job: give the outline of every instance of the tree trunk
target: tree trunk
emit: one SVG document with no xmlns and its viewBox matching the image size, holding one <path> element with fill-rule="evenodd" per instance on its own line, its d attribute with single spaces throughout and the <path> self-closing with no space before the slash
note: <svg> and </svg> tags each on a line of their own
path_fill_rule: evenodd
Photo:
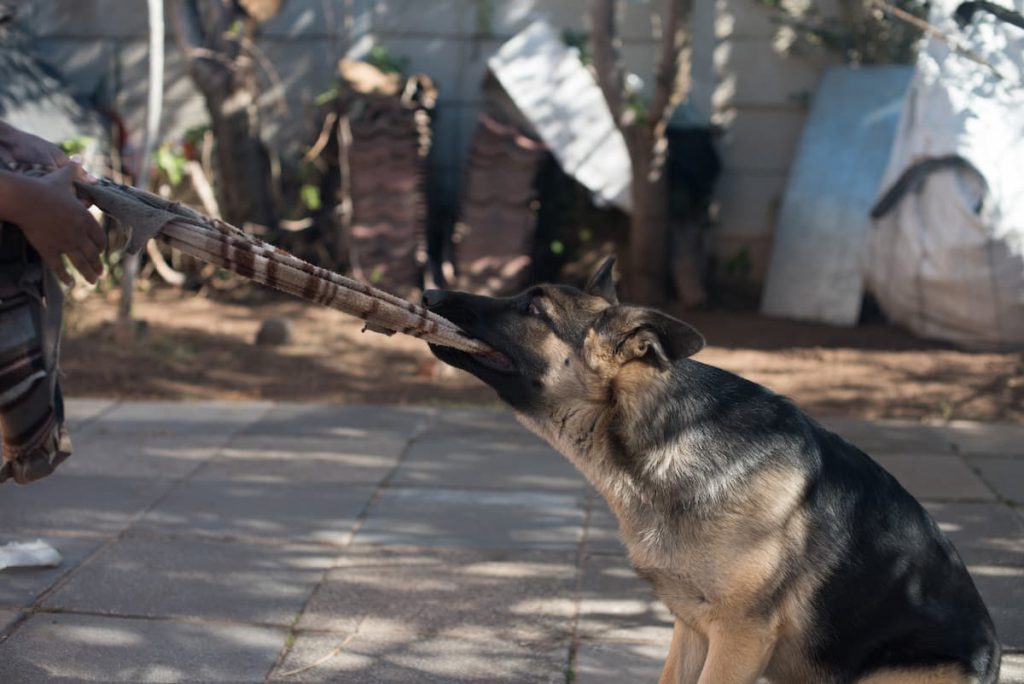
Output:
<svg viewBox="0 0 1024 684">
<path fill-rule="evenodd" d="M 219 202 L 225 221 L 242 227 L 247 221 L 273 228 L 278 223 L 270 189 L 272 180 L 268 155 L 259 136 L 259 123 L 256 115 L 255 92 L 244 85 L 233 82 L 231 91 L 204 93 L 211 120 L 211 126 L 216 142 L 214 158 L 219 180 L 217 184 Z"/>
<path fill-rule="evenodd" d="M 638 125 L 625 129 L 633 171 L 632 186 L 633 205 L 629 238 L 628 271 L 625 275 L 625 295 L 629 300 L 646 305 L 659 305 L 665 302 L 668 289 L 669 245 L 668 189 L 666 175 L 661 169 L 655 168 L 654 133 L 647 126 Z"/>
<path fill-rule="evenodd" d="M 270 188 L 272 180 L 269 159 L 259 135 L 258 86 L 252 57 L 241 49 L 242 41 L 251 39 L 256 21 L 246 18 L 230 5 L 217 0 L 176 0 L 173 20 L 176 38 L 187 58 L 189 73 L 205 99 L 216 144 L 214 158 L 217 175 L 216 189 L 224 220 L 239 226 L 249 222 L 273 228 L 277 226 L 277 216 Z"/>
<path fill-rule="evenodd" d="M 691 9 L 691 0 L 665 0 L 660 14 L 661 28 L 658 63 L 655 75 L 655 91 L 647 113 L 640 115 L 629 111 L 625 104 L 617 22 L 622 8 L 616 0 L 591 0 L 593 66 L 596 76 L 614 120 L 626 140 L 632 167 L 632 209 L 629 248 L 624 276 L 626 297 L 637 303 L 651 305 L 665 303 L 670 287 L 670 229 L 667 180 L 664 172 L 665 128 L 672 111 L 684 98 L 689 86 L 689 67 L 685 51 L 687 43 L 684 28 Z"/>
</svg>

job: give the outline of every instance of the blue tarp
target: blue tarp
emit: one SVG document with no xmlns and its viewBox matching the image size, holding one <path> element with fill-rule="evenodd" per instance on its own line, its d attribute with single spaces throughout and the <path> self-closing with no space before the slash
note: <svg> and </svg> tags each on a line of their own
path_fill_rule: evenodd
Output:
<svg viewBox="0 0 1024 684">
<path fill-rule="evenodd" d="M 850 326 L 858 322 L 864 284 L 864 261 L 871 222 L 870 215 L 893 144 L 905 95 L 913 74 L 913 67 L 884 66 L 856 68 L 833 68 L 826 73 L 818 89 L 796 155 L 785 192 L 765 284 L 761 310 L 765 315 Z"/>
</svg>

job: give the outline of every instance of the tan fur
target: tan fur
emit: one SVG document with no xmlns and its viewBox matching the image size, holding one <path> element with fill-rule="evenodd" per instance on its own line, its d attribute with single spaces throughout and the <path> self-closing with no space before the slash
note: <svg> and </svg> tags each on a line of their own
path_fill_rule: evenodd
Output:
<svg viewBox="0 0 1024 684">
<path fill-rule="evenodd" d="M 941 666 L 934 668 L 923 668 L 892 670 L 881 672 L 859 680 L 857 684 L 975 684 L 978 678 L 966 676 L 954 666 Z"/>
<path fill-rule="evenodd" d="M 659 684 L 689 684 L 698 680 L 706 659 L 708 646 L 707 640 L 703 635 L 687 626 L 683 621 L 676 619 L 670 649 L 659 680 Z"/>
<path fill-rule="evenodd" d="M 697 364 L 678 363 L 701 349 L 705 340 L 687 324 L 652 310 L 618 305 L 609 287 L 610 267 L 607 262 L 583 294 L 548 285 L 531 288 L 516 302 L 510 319 L 497 317 L 499 327 L 546 370 L 540 377 L 528 374 L 495 387 L 519 411 L 517 418 L 571 461 L 601 495 L 615 515 L 632 564 L 677 619 L 660 684 L 755 684 L 761 677 L 774 684 L 835 684 L 834 659 L 818 666 L 812 659 L 821 643 L 814 601 L 842 558 L 838 553 L 807 553 L 813 526 L 815 538 L 826 529 L 808 517 L 823 504 L 807 504 L 811 479 L 820 476 L 811 449 L 823 446 L 809 437 L 807 429 L 785 424 L 794 417 L 779 403 L 756 400 L 733 420 L 726 403 L 703 396 L 722 380 L 731 392 L 741 391 Z M 861 684 L 935 684 L 968 681 L 947 669 L 889 671 L 864 679 Z M 745 422 L 762 412 L 771 421 L 779 420 L 779 430 L 749 428 Z"/>
<path fill-rule="evenodd" d="M 623 539 L 636 570 L 651 582 L 657 594 L 678 619 L 671 651 L 662 680 L 690 684 L 755 680 L 765 671 L 779 681 L 814 681 L 813 665 L 804 661 L 802 643 L 809 624 L 810 599 L 820 580 L 818 573 L 803 573 L 794 581 L 775 611 L 757 620 L 750 617 L 789 558 L 804 553 L 807 524 L 800 506 L 805 482 L 801 473 L 774 469 L 755 476 L 745 487 L 745 496 L 730 498 L 730 506 L 711 522 L 696 529 L 656 529 L 651 522 L 662 519 L 647 510 L 652 503 L 617 475 L 606 452 L 606 432 L 612 402 L 621 410 L 643 412 L 659 376 L 649 365 L 619 358 L 591 331 L 580 355 L 553 334 L 542 343 L 544 357 L 553 361 L 543 381 L 551 419 L 541 424 L 521 415 L 520 420 L 569 458 L 606 500 L 619 520 Z M 706 656 L 703 678 L 693 659 Z M 780 636 L 788 643 L 775 649 Z"/>
</svg>

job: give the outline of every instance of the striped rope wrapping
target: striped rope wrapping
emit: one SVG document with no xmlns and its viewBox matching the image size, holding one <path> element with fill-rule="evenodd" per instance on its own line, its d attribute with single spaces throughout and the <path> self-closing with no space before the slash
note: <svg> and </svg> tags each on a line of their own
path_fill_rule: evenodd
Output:
<svg viewBox="0 0 1024 684">
<path fill-rule="evenodd" d="M 150 237 L 158 235 L 173 248 L 252 280 L 312 302 L 339 310 L 362 319 L 369 327 L 411 335 L 430 343 L 476 354 L 496 353 L 488 345 L 467 335 L 453 323 L 423 307 L 358 281 L 310 264 L 223 221 L 206 216 L 182 204 L 169 201 L 151 193 L 101 178 L 96 184 L 75 183 L 79 192 L 106 213 L 133 230 L 128 249 L 138 251 Z M 10 165 L 11 170 L 32 175 L 40 175 L 51 170 L 40 166 Z"/>
</svg>

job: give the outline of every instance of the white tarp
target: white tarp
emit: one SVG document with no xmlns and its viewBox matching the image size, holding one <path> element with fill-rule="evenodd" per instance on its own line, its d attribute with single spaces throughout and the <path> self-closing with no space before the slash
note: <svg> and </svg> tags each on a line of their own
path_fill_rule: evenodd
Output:
<svg viewBox="0 0 1024 684">
<path fill-rule="evenodd" d="M 545 20 L 537 20 L 502 46 L 488 61 L 488 66 L 519 109 L 534 127 L 543 141 L 552 151 L 564 171 L 590 190 L 599 204 L 614 204 L 627 212 L 631 209 L 631 164 L 626 144 L 609 111 L 602 92 L 593 75 L 582 63 L 576 50 L 565 45 L 556 31 Z"/>
<path fill-rule="evenodd" d="M 889 318 L 924 336 L 945 339 L 973 347 L 1024 347 L 1024 31 L 980 11 L 963 30 L 951 18 L 960 0 L 935 0 L 930 21 L 942 31 L 961 39 L 992 67 L 973 62 L 939 40 L 929 39 L 922 49 L 881 189 L 889 191 L 912 169 L 943 158 L 957 162 L 918 176 L 891 211 L 877 220 L 869 242 L 866 282 Z M 1024 11 L 1024 0 L 1006 0 L 1018 12 Z"/>
</svg>

